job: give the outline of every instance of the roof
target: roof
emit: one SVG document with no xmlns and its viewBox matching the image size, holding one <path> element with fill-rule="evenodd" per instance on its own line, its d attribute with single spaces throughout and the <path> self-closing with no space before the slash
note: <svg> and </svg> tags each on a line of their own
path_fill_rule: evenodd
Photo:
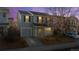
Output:
<svg viewBox="0 0 79 59">
<path fill-rule="evenodd" d="M 27 11 L 23 11 L 19 10 L 20 13 L 27 14 L 31 14 Z"/>
<path fill-rule="evenodd" d="M 23 11 L 19 10 L 20 13 L 33 15 L 43 15 L 48 16 L 50 14 L 40 12 L 30 11 Z"/>
<path fill-rule="evenodd" d="M 44 15 L 48 16 L 50 14 L 39 12 L 29 11 L 33 14 L 36 15 Z"/>
<path fill-rule="evenodd" d="M 0 7 L 0 10 L 4 10 L 9 12 L 9 9 L 6 7 Z"/>
<path fill-rule="evenodd" d="M 78 21 L 78 18 L 74 16 L 72 16 L 68 18 L 77 19 Z"/>
</svg>

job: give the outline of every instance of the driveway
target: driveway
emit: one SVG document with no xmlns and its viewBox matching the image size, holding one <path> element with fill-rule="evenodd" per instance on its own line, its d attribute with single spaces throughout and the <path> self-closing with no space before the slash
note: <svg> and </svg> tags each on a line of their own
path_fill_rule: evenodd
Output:
<svg viewBox="0 0 79 59">
<path fill-rule="evenodd" d="M 36 38 L 25 38 L 25 39 L 27 42 L 30 48 L 31 47 L 40 47 L 44 45 Z"/>
</svg>

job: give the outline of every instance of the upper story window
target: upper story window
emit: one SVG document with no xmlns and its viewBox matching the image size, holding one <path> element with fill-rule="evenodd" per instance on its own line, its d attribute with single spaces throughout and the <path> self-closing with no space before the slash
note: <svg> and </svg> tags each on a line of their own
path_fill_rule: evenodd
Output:
<svg viewBox="0 0 79 59">
<path fill-rule="evenodd" d="M 42 23 L 43 19 L 43 17 L 39 16 L 38 17 L 37 22 L 40 23 Z"/>
<path fill-rule="evenodd" d="M 50 20 L 49 16 L 48 18 L 47 16 L 47 22 L 51 21 Z"/>
<path fill-rule="evenodd" d="M 24 21 L 25 23 L 29 23 L 30 21 L 30 16 L 24 16 Z"/>
<path fill-rule="evenodd" d="M 46 23 L 50 23 L 50 18 L 48 17 L 46 17 L 45 20 Z"/>
</svg>

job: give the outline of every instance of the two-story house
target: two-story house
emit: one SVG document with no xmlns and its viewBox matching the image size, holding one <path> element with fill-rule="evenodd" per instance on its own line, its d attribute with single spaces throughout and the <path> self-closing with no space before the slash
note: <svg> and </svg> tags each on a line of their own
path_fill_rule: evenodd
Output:
<svg viewBox="0 0 79 59">
<path fill-rule="evenodd" d="M 1 6 L 0 11 L 0 36 L 5 36 L 7 33 L 8 29 L 8 25 L 9 23 L 8 22 L 9 10 L 5 8 L 2 8 Z"/>
<path fill-rule="evenodd" d="M 52 35 L 51 20 L 51 16 L 48 14 L 39 12 L 27 11 L 18 11 L 17 16 L 18 27 L 20 31 L 22 37 L 40 37 L 50 35 Z"/>
</svg>

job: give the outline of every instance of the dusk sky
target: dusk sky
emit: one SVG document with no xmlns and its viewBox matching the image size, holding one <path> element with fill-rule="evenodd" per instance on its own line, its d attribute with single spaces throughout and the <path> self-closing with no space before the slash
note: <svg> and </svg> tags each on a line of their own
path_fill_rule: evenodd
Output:
<svg viewBox="0 0 79 59">
<path fill-rule="evenodd" d="M 49 13 L 47 9 L 47 7 L 8 7 L 10 13 L 10 17 L 14 17 L 12 18 L 16 19 L 16 15 L 19 9 L 20 10 L 29 11 L 33 11 L 42 12 Z M 72 9 L 72 13 L 74 13 L 78 19 L 79 17 L 79 7 L 73 7 Z"/>
<path fill-rule="evenodd" d="M 8 8 L 10 13 L 10 17 L 14 17 L 12 18 L 16 19 L 16 17 L 18 10 L 31 11 L 44 12 L 46 13 L 47 11 L 45 7 L 39 7 L 41 8 L 37 7 L 10 7 Z"/>
</svg>

